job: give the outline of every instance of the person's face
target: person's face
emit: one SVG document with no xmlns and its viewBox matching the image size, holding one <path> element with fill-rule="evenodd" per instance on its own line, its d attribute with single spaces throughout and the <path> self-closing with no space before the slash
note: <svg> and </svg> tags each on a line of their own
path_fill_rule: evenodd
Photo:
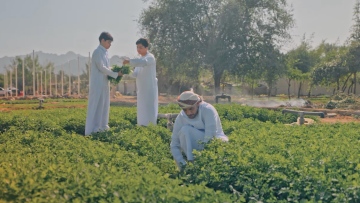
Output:
<svg viewBox="0 0 360 203">
<path fill-rule="evenodd" d="M 190 120 L 191 119 L 192 119 L 196 117 L 198 113 L 198 108 L 199 104 L 197 104 L 189 108 L 183 108 L 183 110 Z"/>
<path fill-rule="evenodd" d="M 143 46 L 142 44 L 137 44 L 137 51 L 141 56 L 145 56 L 147 54 L 148 48 Z"/>
<path fill-rule="evenodd" d="M 111 45 L 112 41 L 111 40 L 107 40 L 101 39 L 101 44 L 105 49 L 109 49 Z"/>
</svg>

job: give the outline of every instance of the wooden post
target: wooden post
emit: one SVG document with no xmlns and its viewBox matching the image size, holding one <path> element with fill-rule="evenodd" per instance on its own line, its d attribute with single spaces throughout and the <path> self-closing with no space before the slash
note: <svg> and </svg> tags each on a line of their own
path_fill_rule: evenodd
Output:
<svg viewBox="0 0 360 203">
<path fill-rule="evenodd" d="M 44 80 L 45 90 L 45 95 L 47 95 L 47 87 L 46 78 L 47 80 L 46 75 L 46 68 L 44 71 L 45 73 L 44 78 L 45 76 Z"/>
<path fill-rule="evenodd" d="M 22 62 L 22 71 L 23 85 L 23 89 L 22 87 L 23 91 L 23 97 L 25 97 L 25 67 L 24 62 L 25 64 L 25 57 Z"/>
<path fill-rule="evenodd" d="M 61 94 L 63 97 L 64 93 L 64 86 L 63 82 L 64 74 L 64 68 L 62 64 L 62 68 L 61 81 Z"/>
<path fill-rule="evenodd" d="M 71 73 L 70 64 L 70 60 L 68 64 L 69 66 L 69 72 L 70 70 L 69 75 L 69 83 L 68 94 L 70 97 L 71 93 Z"/>
<path fill-rule="evenodd" d="M 36 77 L 37 85 L 36 83 L 37 87 L 36 90 L 37 88 L 37 95 L 39 95 L 39 77 L 38 73 L 36 73 Z"/>
<path fill-rule="evenodd" d="M 78 55 L 78 95 L 80 95 L 80 60 Z"/>
<path fill-rule="evenodd" d="M 52 96 L 52 80 L 51 82 L 52 74 L 51 68 L 50 66 L 49 79 L 49 89 L 50 87 L 49 92 L 50 96 Z"/>
<path fill-rule="evenodd" d="M 10 68 L 10 82 L 8 90 L 9 89 L 10 89 L 10 93 L 11 97 L 13 96 L 12 93 L 12 85 L 13 87 L 12 82 L 12 70 L 11 69 L 13 68 Z"/>
<path fill-rule="evenodd" d="M 34 49 L 33 52 L 33 96 L 37 95 L 36 94 L 35 83 L 35 62 Z"/>
<path fill-rule="evenodd" d="M 58 94 L 57 81 L 57 76 L 55 72 L 54 71 L 55 81 L 55 95 L 57 98 Z"/>
<path fill-rule="evenodd" d="M 15 77 L 16 75 L 15 80 L 16 84 L 15 85 L 16 89 L 16 93 L 15 94 L 17 98 L 18 95 L 18 75 L 17 70 L 18 66 L 17 68 L 18 64 L 16 62 L 15 67 Z"/>
<path fill-rule="evenodd" d="M 43 71 L 41 69 L 40 74 L 40 95 L 43 95 L 43 84 L 42 77 L 43 73 L 42 75 Z"/>
<path fill-rule="evenodd" d="M 8 93 L 7 82 L 8 84 L 7 77 L 7 70 L 5 70 L 4 77 L 4 83 L 5 95 L 6 99 L 8 97 Z"/>
<path fill-rule="evenodd" d="M 90 85 L 90 78 L 91 64 L 90 51 L 89 53 L 88 64 L 88 68 L 89 68 L 88 72 L 89 76 L 88 74 L 89 79 L 88 84 L 88 93 L 89 95 Z"/>
</svg>

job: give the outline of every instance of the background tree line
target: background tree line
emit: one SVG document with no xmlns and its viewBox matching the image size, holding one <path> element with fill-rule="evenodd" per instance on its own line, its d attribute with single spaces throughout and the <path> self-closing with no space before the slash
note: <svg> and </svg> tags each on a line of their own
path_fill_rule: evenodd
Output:
<svg viewBox="0 0 360 203">
<path fill-rule="evenodd" d="M 291 39 L 289 31 L 295 23 L 292 14 L 286 0 L 154 0 L 148 8 L 144 10 L 140 17 L 139 22 L 143 35 L 148 37 L 152 43 L 151 51 L 156 55 L 157 59 L 159 77 L 162 84 L 168 84 L 168 87 L 186 85 L 191 87 L 202 85 L 201 76 L 204 72 L 210 73 L 216 94 L 220 92 L 222 82 L 236 78 L 252 88 L 261 81 L 267 83 L 269 96 L 279 78 L 286 78 L 289 87 L 288 91 L 289 97 L 291 83 L 295 81 L 299 84 L 298 95 L 299 98 L 303 82 L 310 82 L 310 87 L 307 91 L 310 97 L 312 87 L 319 85 L 331 88 L 336 92 L 356 93 L 357 76 L 360 66 L 360 16 L 359 1 L 354 5 L 354 23 L 349 39 L 343 44 L 323 42 L 316 47 L 311 47 L 311 36 L 308 40 L 305 35 L 299 46 L 285 53 L 281 52 L 282 47 Z"/>
<path fill-rule="evenodd" d="M 311 37 L 304 36 L 300 45 L 285 53 L 281 51 L 284 45 L 290 42 L 291 38 L 289 32 L 294 24 L 293 15 L 286 0 L 153 0 L 150 6 L 142 12 L 139 18 L 139 24 L 144 36 L 148 37 L 152 44 L 151 50 L 157 58 L 157 68 L 160 92 L 174 92 L 173 88 L 182 86 L 193 87 L 214 88 L 216 94 L 221 93 L 221 84 L 225 82 L 245 84 L 253 90 L 260 82 L 266 83 L 268 87 L 268 96 L 280 78 L 286 78 L 289 97 L 291 84 L 295 82 L 299 84 L 297 96 L 298 98 L 305 82 L 310 83 L 310 88 L 306 90 L 310 97 L 312 88 L 319 85 L 331 88 L 334 93 L 343 92 L 356 94 L 358 81 L 357 77 L 360 67 L 360 5 L 358 1 L 354 7 L 354 22 L 349 39 L 344 44 L 323 42 L 316 47 L 311 47 Z M 27 56 L 24 58 L 16 57 L 11 65 L 7 68 L 6 75 L 14 74 L 14 67 L 18 70 L 18 78 L 22 77 L 22 63 L 25 67 L 25 73 L 26 89 L 32 90 L 33 78 L 32 71 L 34 59 L 36 73 L 52 74 L 52 81 L 60 81 L 63 74 L 66 81 L 70 77 L 72 81 L 76 81 L 78 77 L 54 72 L 54 63 L 40 65 L 36 57 Z M 84 72 L 80 75 L 81 81 L 88 81 L 89 71 Z M 4 86 L 4 75 L 0 75 L 0 85 Z M 81 90 L 87 91 L 87 83 L 82 83 Z M 22 88 L 22 79 L 18 80 L 18 87 Z M 47 77 L 44 83 L 48 84 L 51 77 Z M 64 83 L 66 93 L 68 88 L 68 82 Z M 37 91 L 39 83 L 35 82 Z M 207 81 L 211 77 L 211 82 Z"/>
</svg>

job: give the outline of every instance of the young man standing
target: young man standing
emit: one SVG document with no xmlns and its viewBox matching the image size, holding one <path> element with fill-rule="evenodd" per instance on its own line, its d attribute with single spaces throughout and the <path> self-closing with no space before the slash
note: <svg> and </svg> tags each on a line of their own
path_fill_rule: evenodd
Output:
<svg viewBox="0 0 360 203">
<path fill-rule="evenodd" d="M 128 64 L 131 66 L 136 67 L 132 75 L 132 76 L 136 78 L 137 96 L 137 124 L 141 126 L 147 126 L 150 124 L 156 125 L 157 121 L 158 109 L 158 84 L 156 76 L 156 61 L 154 55 L 148 51 L 149 41 L 143 38 L 136 41 L 137 51 L 141 58 L 132 59 L 123 61 L 123 64 Z"/>
<path fill-rule="evenodd" d="M 203 101 L 200 96 L 191 91 L 185 91 L 178 97 L 177 101 L 182 110 L 176 119 L 174 124 L 171 145 L 170 143 L 171 152 L 179 168 L 182 170 L 186 163 L 181 151 L 185 153 L 187 160 L 191 162 L 194 158 L 192 152 L 194 149 L 199 150 L 203 150 L 203 143 L 206 143 L 213 138 L 218 138 L 228 142 L 228 137 L 224 134 L 219 116 L 215 108 L 210 104 Z"/>
<path fill-rule="evenodd" d="M 108 123 L 109 119 L 110 97 L 110 86 L 108 76 L 115 78 L 124 75 L 120 72 L 113 72 L 111 69 L 107 51 L 110 47 L 113 40 L 113 37 L 107 32 L 102 32 L 99 38 L 100 45 L 93 51 L 92 57 L 91 70 L 88 101 L 87 116 L 86 120 L 85 131 L 85 135 L 89 135 L 94 132 L 98 132 L 103 131 L 109 129 Z"/>
</svg>

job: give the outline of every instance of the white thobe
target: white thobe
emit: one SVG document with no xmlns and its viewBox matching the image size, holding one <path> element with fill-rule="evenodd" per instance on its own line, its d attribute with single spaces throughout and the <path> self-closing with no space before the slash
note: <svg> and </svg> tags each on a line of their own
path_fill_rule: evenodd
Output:
<svg viewBox="0 0 360 203">
<path fill-rule="evenodd" d="M 109 119 L 110 97 L 110 86 L 108 76 L 115 78 L 118 76 L 118 73 L 112 71 L 110 65 L 107 50 L 103 46 L 99 45 L 95 50 L 92 55 L 92 59 L 90 77 L 89 91 L 88 102 L 87 115 L 85 129 L 85 135 L 89 135 L 94 132 L 97 132 L 106 130 L 109 128 L 108 123 Z"/>
<path fill-rule="evenodd" d="M 228 137 L 224 134 L 221 123 L 220 119 L 216 110 L 211 104 L 205 102 L 201 102 L 199 106 L 198 113 L 195 118 L 191 119 L 187 116 L 183 110 L 180 113 L 177 117 L 174 124 L 172 135 L 172 140 L 170 146 L 172 154 L 179 168 L 186 163 L 181 151 L 183 151 L 189 161 L 194 160 L 192 150 L 203 150 L 203 144 L 208 142 L 211 138 L 219 138 L 225 141 L 228 141 Z"/>
<path fill-rule="evenodd" d="M 156 125 L 157 121 L 158 109 L 158 81 L 156 77 L 156 62 L 155 57 L 149 51 L 146 55 L 139 58 L 134 59 L 130 59 L 129 65 L 135 67 L 132 77 L 136 78 L 137 98 L 137 124 L 143 126 L 147 126 L 150 124 Z"/>
</svg>

